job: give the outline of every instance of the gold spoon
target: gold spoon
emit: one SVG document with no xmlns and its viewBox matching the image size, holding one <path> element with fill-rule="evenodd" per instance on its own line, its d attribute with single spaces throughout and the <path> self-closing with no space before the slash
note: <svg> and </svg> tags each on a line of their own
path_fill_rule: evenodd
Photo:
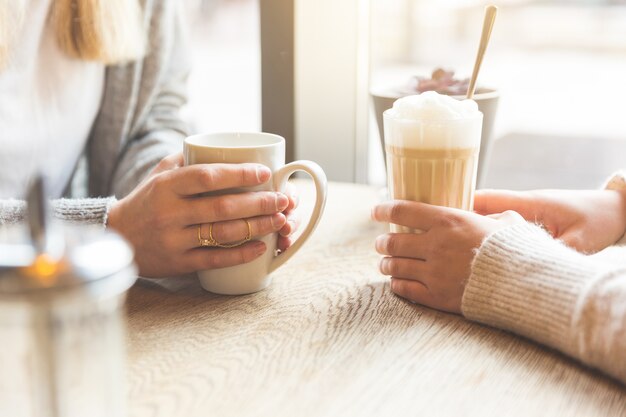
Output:
<svg viewBox="0 0 626 417">
<path fill-rule="evenodd" d="M 477 55 L 467 93 L 467 99 L 472 99 L 475 92 L 477 79 L 487 46 L 489 42 L 497 12 L 497 6 L 491 5 L 486 7 L 482 33 Z"/>
</svg>

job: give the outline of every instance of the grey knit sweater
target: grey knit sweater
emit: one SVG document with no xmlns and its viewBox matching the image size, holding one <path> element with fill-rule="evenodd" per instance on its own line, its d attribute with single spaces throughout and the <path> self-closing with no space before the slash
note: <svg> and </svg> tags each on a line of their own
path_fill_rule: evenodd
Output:
<svg viewBox="0 0 626 417">
<path fill-rule="evenodd" d="M 53 200 L 52 205 L 55 217 L 70 221 L 105 225 L 109 207 L 118 199 L 128 194 L 164 156 L 182 150 L 182 142 L 187 133 L 187 128 L 179 116 L 179 111 L 186 101 L 186 80 L 189 70 L 184 32 L 176 0 L 144 0 L 145 23 L 148 28 L 149 50 L 145 58 L 125 65 L 107 67 L 102 103 L 92 129 L 85 152 L 87 164 L 87 187 L 90 198 L 82 199 L 72 198 Z M 18 200 L 0 200 L 0 225 L 20 221 L 24 215 L 25 203 Z"/>
</svg>

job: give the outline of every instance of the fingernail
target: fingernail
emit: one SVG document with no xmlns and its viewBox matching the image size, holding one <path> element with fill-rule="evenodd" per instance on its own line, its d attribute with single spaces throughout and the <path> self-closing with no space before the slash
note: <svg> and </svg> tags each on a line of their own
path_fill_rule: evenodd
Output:
<svg viewBox="0 0 626 417">
<path fill-rule="evenodd" d="M 294 221 L 289 220 L 286 224 L 290 225 L 289 226 L 287 231 L 286 232 L 281 229 L 281 236 L 285 237 L 289 237 L 290 236 L 294 233 L 296 229 L 296 225 Z"/>
<path fill-rule="evenodd" d="M 382 258 L 379 265 L 379 268 L 382 274 L 386 275 L 388 274 L 387 269 L 388 269 L 389 259 L 387 258 Z"/>
<path fill-rule="evenodd" d="M 398 286 L 397 281 L 393 279 L 391 279 L 390 282 L 390 287 L 392 292 L 397 292 Z"/>
<path fill-rule="evenodd" d="M 379 236 L 378 236 L 375 241 L 375 248 L 379 253 L 382 251 L 386 237 L 383 235 Z"/>
<path fill-rule="evenodd" d="M 265 183 L 266 182 L 270 179 L 271 175 L 271 171 L 266 167 L 262 165 L 257 165 L 256 169 L 256 173 L 258 181 L 261 183 Z"/>
<path fill-rule="evenodd" d="M 376 220 L 376 211 L 377 207 L 373 207 L 371 210 L 371 218 L 372 220 Z"/>
<path fill-rule="evenodd" d="M 277 193 L 277 210 L 282 211 L 286 209 L 289 204 L 289 200 L 288 197 L 283 194 L 279 193 Z"/>
<path fill-rule="evenodd" d="M 275 229 L 281 228 L 285 223 L 284 219 L 284 215 L 280 213 L 275 213 L 277 214 L 272 215 L 270 219 L 271 220 L 272 228 Z"/>
</svg>

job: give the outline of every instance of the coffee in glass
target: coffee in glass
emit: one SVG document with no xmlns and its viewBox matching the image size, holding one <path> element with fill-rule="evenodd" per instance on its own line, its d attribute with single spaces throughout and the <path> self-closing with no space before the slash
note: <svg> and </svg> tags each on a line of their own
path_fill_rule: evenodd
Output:
<svg viewBox="0 0 626 417">
<path fill-rule="evenodd" d="M 419 95 L 403 97 L 395 102 L 393 108 L 384 112 L 385 145 L 387 158 L 388 186 L 391 199 L 408 200 L 472 211 L 480 145 L 482 124 L 482 114 L 473 100 L 459 100 L 433 92 L 426 92 Z M 391 231 L 409 233 L 419 231 L 398 225 L 391 225 Z"/>
</svg>

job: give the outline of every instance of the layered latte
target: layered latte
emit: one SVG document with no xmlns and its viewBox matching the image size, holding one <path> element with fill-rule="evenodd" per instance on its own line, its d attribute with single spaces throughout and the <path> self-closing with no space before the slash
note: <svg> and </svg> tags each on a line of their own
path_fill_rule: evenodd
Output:
<svg viewBox="0 0 626 417">
<path fill-rule="evenodd" d="M 473 100 L 460 101 L 434 92 L 427 92 L 419 95 L 405 97 L 396 101 L 393 107 L 384 113 L 385 144 L 387 159 L 388 183 L 391 198 L 416 201 L 468 210 L 472 210 L 481 137 L 482 114 Z M 416 231 L 392 224 L 392 232 L 414 232 Z"/>
</svg>

